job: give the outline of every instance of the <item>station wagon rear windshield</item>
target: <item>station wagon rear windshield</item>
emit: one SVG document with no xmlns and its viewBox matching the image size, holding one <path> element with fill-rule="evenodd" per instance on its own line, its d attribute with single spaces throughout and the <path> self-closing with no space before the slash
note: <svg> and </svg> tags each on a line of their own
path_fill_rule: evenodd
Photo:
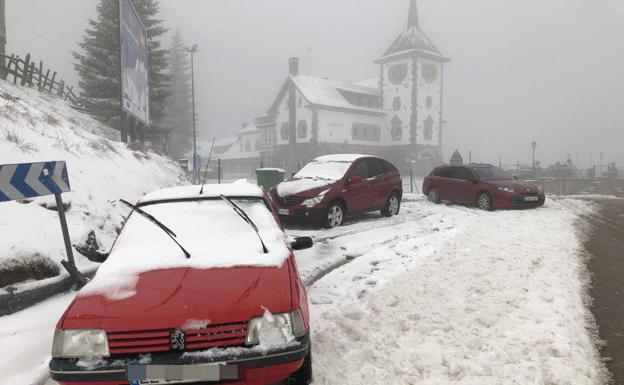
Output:
<svg viewBox="0 0 624 385">
<path fill-rule="evenodd" d="M 473 167 L 472 170 L 477 176 L 481 180 L 510 180 L 515 178 L 512 175 L 501 169 L 497 167 Z"/>
</svg>

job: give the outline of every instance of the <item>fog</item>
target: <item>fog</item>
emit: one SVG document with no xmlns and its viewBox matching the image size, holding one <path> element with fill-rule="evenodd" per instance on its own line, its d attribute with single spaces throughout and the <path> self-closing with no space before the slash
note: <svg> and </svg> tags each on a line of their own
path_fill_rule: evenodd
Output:
<svg viewBox="0 0 624 385">
<path fill-rule="evenodd" d="M 419 0 L 420 24 L 435 44 L 452 61 L 446 65 L 444 92 L 444 116 L 446 120 L 443 147 L 446 160 L 453 150 L 459 149 L 467 159 L 470 150 L 474 161 L 498 163 L 500 155 L 504 164 L 531 161 L 531 141 L 538 141 L 537 158 L 546 164 L 571 158 L 580 167 L 589 167 L 591 158 L 598 165 L 600 152 L 604 153 L 604 162 L 615 161 L 624 166 L 624 5 L 621 0 L 478 0 Z M 409 0 L 161 0 L 162 16 L 171 29 L 180 28 L 187 42 L 199 44 L 196 65 L 197 97 L 201 137 L 234 135 L 243 122 L 248 122 L 268 109 L 287 74 L 287 61 L 292 55 L 301 57 L 301 72 L 337 80 L 356 81 L 378 77 L 380 68 L 374 62 L 406 26 Z M 20 54 L 30 52 L 73 84 L 77 83 L 70 52 L 75 49 L 89 18 L 94 16 L 96 0 L 7 0 L 8 51 Z"/>
</svg>

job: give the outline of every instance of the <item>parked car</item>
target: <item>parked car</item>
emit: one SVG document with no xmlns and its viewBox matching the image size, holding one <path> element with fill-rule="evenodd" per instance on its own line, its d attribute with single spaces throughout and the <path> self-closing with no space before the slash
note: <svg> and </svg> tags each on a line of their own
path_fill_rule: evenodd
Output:
<svg viewBox="0 0 624 385">
<path fill-rule="evenodd" d="M 486 164 L 471 164 L 459 166 L 441 166 L 436 168 L 425 178 L 422 191 L 431 202 L 438 203 L 445 201 L 461 204 L 475 205 L 484 210 L 488 210 L 512 208 L 526 208 L 543 206 L 545 199 L 544 191 L 539 187 L 527 182 L 521 181 L 500 168 Z"/>
<path fill-rule="evenodd" d="M 396 167 L 387 161 L 376 157 L 365 155 L 340 155 L 321 156 L 305 166 L 289 180 L 282 183 L 272 190 L 273 198 L 277 201 L 279 217 L 284 220 L 301 220 L 319 223 L 329 229 L 342 225 L 345 217 L 378 210 L 386 217 L 399 214 L 402 196 L 402 183 L 400 174 Z"/>
<path fill-rule="evenodd" d="M 64 385 L 103 385 L 169 383 L 220 383 L 253 385 L 281 383 L 308 384 L 312 375 L 307 294 L 294 262 L 293 251 L 310 247 L 313 241 L 306 236 L 288 244 L 271 202 L 261 188 L 243 181 L 232 184 L 206 186 L 200 194 L 200 186 L 178 187 L 148 194 L 135 206 L 125 202 L 133 211 L 127 220 L 108 257 L 92 280 L 77 295 L 57 324 L 49 367 L 53 379 Z"/>
</svg>

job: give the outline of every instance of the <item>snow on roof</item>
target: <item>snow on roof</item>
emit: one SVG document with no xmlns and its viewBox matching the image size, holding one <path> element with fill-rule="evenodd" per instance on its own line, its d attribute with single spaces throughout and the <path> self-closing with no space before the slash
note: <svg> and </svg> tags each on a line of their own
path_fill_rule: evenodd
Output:
<svg viewBox="0 0 624 385">
<path fill-rule="evenodd" d="M 389 49 L 384 53 L 383 58 L 386 58 L 398 53 L 403 53 L 413 51 L 415 51 L 440 57 L 441 58 L 445 58 L 442 54 L 435 46 L 424 32 L 415 26 L 414 26 L 402 32 Z"/>
<path fill-rule="evenodd" d="M 187 199 L 197 198 L 216 197 L 223 195 L 229 197 L 263 197 L 263 191 L 261 187 L 250 183 L 245 180 L 240 180 L 233 183 L 223 184 L 210 184 L 204 185 L 204 190 L 202 195 L 199 194 L 201 187 L 196 185 L 190 186 L 181 186 L 164 189 L 153 192 L 146 195 L 140 200 L 140 204 L 151 202 L 166 200 Z"/>
<path fill-rule="evenodd" d="M 260 131 L 255 124 L 250 124 L 246 126 L 243 129 L 239 131 L 239 134 L 254 133 L 258 132 Z"/>
<path fill-rule="evenodd" d="M 364 157 L 370 157 L 369 155 L 355 154 L 334 154 L 332 155 L 327 155 L 318 157 L 314 160 L 317 162 L 354 162 L 354 161 Z"/>
<path fill-rule="evenodd" d="M 365 87 L 373 89 L 379 89 L 380 82 L 378 78 L 372 78 L 374 79 L 369 79 L 360 81 L 354 84 Z"/>
<path fill-rule="evenodd" d="M 371 112 L 382 113 L 386 113 L 383 109 L 360 106 L 349 103 L 340 91 L 343 91 L 376 97 L 380 96 L 380 89 L 355 84 L 301 75 L 298 75 L 291 78 L 296 86 L 306 99 L 311 104 Z"/>
</svg>

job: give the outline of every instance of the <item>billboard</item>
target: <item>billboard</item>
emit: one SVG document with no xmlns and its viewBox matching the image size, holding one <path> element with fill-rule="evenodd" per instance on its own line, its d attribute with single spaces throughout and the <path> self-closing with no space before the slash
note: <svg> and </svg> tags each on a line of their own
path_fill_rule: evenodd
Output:
<svg viewBox="0 0 624 385">
<path fill-rule="evenodd" d="M 130 0 L 119 0 L 120 41 L 122 98 L 122 110 L 141 121 L 146 125 L 149 125 L 149 87 L 147 33 L 139 17 Z"/>
</svg>

